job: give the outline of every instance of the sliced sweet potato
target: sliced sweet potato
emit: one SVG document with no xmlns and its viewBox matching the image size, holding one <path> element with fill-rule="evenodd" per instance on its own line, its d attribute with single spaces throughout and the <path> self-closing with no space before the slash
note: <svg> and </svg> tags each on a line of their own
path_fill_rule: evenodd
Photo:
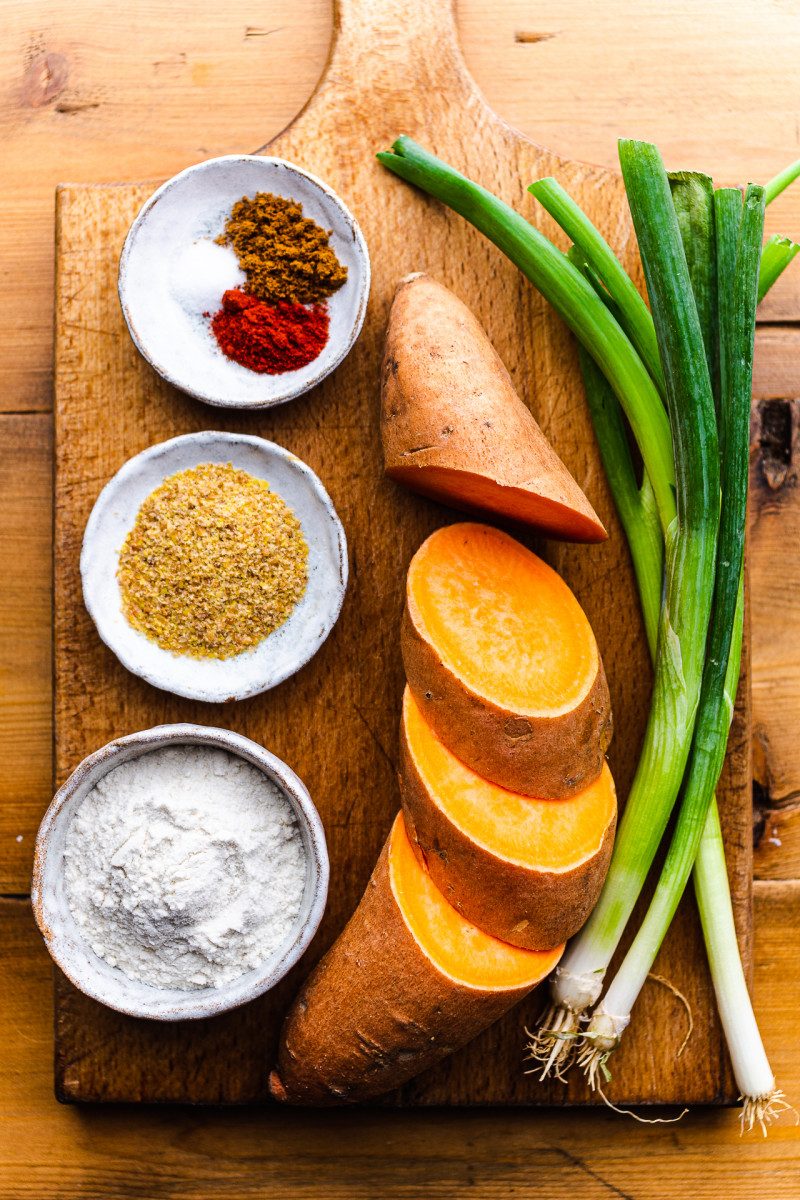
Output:
<svg viewBox="0 0 800 1200">
<path fill-rule="evenodd" d="M 281 1036 L 277 1067 L 269 1079 L 273 1097 L 292 1104 L 327 1105 L 362 1101 L 393 1089 L 464 1044 L 507 1011 L 551 971 L 564 947 L 542 953 L 509 946 L 476 928 L 447 903 L 413 853 L 402 817 L 399 813 L 361 901 L 347 927 L 310 976 L 290 1009 Z"/>
<path fill-rule="evenodd" d="M 491 513 L 528 523 L 547 536 L 569 541 L 599 542 L 608 535 L 585 496 L 517 394 L 505 368 L 476 317 L 451 291 L 427 275 L 417 274 L 402 279 L 396 291 L 389 318 L 382 371 L 381 423 L 386 475 L 406 487 L 469 512 Z"/>
<path fill-rule="evenodd" d="M 438 529 L 420 547 L 409 566 L 401 642 L 407 681 L 425 719 L 448 748 L 479 775 L 523 795 L 552 799 L 574 795 L 600 776 L 611 735 L 611 706 L 605 675 L 592 629 L 571 590 L 548 565 L 506 533 L 484 525 L 464 523 Z"/>
<path fill-rule="evenodd" d="M 405 823 L 413 849 L 446 899 L 473 924 L 505 942 L 541 951 L 563 943 L 581 928 L 596 902 L 608 868 L 616 822 L 616 799 L 613 781 L 607 764 L 597 780 L 573 797 L 562 800 L 536 799 L 506 790 L 474 773 L 445 747 L 425 721 L 408 687 L 404 696 L 401 729 L 400 772 Z"/>
</svg>

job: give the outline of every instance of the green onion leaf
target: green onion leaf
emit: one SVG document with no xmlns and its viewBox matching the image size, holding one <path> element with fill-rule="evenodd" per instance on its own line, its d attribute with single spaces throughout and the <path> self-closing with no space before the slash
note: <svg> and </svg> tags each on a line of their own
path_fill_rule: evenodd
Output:
<svg viewBox="0 0 800 1200">
<path fill-rule="evenodd" d="M 798 160 L 787 167 L 766 184 L 765 189 L 765 201 L 767 205 L 769 204 L 800 176 L 800 160 Z"/>
<path fill-rule="evenodd" d="M 590 220 L 554 178 L 544 178 L 530 184 L 528 189 L 574 242 L 596 273 L 617 307 L 620 323 L 639 353 L 661 394 L 665 391 L 653 321 L 645 303 L 629 276 L 608 244 Z"/>
<path fill-rule="evenodd" d="M 760 303 L 782 273 L 800 250 L 800 245 L 789 238 L 774 234 L 764 245 L 762 250 L 758 288 L 758 303 Z"/>
<path fill-rule="evenodd" d="M 718 392 L 717 294 L 716 244 L 715 231 L 714 192 L 712 180 L 707 175 L 696 172 L 682 171 L 668 174 L 673 202 L 676 213 L 705 349 L 710 381 L 715 397 Z"/>
</svg>

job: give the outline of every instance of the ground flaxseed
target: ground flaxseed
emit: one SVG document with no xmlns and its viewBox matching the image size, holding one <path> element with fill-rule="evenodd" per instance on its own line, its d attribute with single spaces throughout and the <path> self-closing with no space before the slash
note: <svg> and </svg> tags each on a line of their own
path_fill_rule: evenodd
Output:
<svg viewBox="0 0 800 1200">
<path fill-rule="evenodd" d="M 227 464 L 204 463 L 170 477 L 146 498 L 122 547 L 118 571 L 124 615 L 133 626 L 164 649 L 197 658 L 229 658 L 257 644 L 284 623 L 306 590 L 308 549 L 297 517 L 267 483 Z"/>
</svg>

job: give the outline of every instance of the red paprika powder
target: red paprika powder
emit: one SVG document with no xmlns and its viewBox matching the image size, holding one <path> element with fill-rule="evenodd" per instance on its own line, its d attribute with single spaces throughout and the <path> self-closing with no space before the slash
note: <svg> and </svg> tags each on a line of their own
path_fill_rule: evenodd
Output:
<svg viewBox="0 0 800 1200">
<path fill-rule="evenodd" d="M 303 304 L 285 301 L 272 305 L 238 289 L 231 289 L 224 293 L 221 310 L 214 315 L 210 324 L 222 352 L 229 358 L 256 373 L 277 374 L 300 369 L 318 356 L 328 340 L 329 320 L 326 304 L 315 304 L 307 308 Z"/>
</svg>

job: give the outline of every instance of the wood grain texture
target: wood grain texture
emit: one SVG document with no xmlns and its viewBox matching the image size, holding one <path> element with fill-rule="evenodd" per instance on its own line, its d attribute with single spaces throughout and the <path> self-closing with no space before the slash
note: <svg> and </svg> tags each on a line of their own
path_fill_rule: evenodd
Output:
<svg viewBox="0 0 800 1200">
<path fill-rule="evenodd" d="M 765 1139 L 739 1139 L 735 1110 L 695 1110 L 678 1125 L 645 1127 L 600 1111 L 366 1111 L 324 1115 L 246 1110 L 61 1106 L 52 1097 L 51 964 L 26 904 L 4 901 L 0 913 L 0 1191 L 3 1200 L 86 1197 L 92 1200 L 210 1200 L 212 1196 L 360 1199 L 471 1196 L 493 1200 L 515 1196 L 544 1200 L 625 1196 L 635 1200 L 673 1200 L 677 1197 L 796 1200 L 800 1167 L 800 1139 L 790 1120 Z M 222 39 L 216 14 L 199 0 L 120 0 L 101 9 L 93 0 L 10 0 L 4 6 L 0 115 L 8 173 L 0 196 L 3 248 L 1 405 L 17 413 L 51 406 L 52 217 L 55 182 L 62 179 L 129 179 L 181 169 L 204 143 L 197 129 L 217 128 L 210 154 L 236 147 L 245 121 L 254 122 L 248 150 L 283 125 L 319 76 L 330 34 L 329 0 L 228 0 L 231 21 L 282 25 L 288 53 L 273 55 L 274 38 Z M 800 154 L 790 122 L 739 143 L 740 119 L 759 113 L 777 40 L 762 16 L 765 6 L 791 24 L 798 5 L 735 0 L 724 9 L 750 21 L 734 80 L 714 48 L 722 34 L 713 5 L 689 10 L 675 0 L 629 0 L 626 6 L 573 2 L 566 17 L 573 23 L 569 55 L 559 61 L 534 43 L 511 45 L 517 25 L 535 32 L 545 0 L 458 0 L 459 37 L 469 68 L 494 107 L 526 132 L 591 160 L 614 164 L 614 137 L 628 133 L 632 103 L 644 130 L 674 139 L 675 159 L 704 165 L 718 146 L 726 156 L 724 179 L 742 178 L 755 148 L 770 157 L 765 173 Z M 3 479 L 3 501 L 15 507 L 20 519 L 0 527 L 0 557 L 11 585 L 4 614 L 41 661 L 50 637 L 45 595 L 50 572 L 50 476 L 37 454 L 40 416 L 20 416 L 18 452 Z M 796 1030 L 799 901 L 773 903 L 773 887 L 755 884 L 755 1005 L 773 1065 L 794 1103 L 800 1095 Z M 17 775 L 18 786 L 3 795 L 2 815 L 10 814 L 19 795 L 31 797 L 0 843 L 8 890 L 22 893 L 29 887 L 29 860 L 20 860 L 15 827 L 29 846 L 50 792 L 49 672 L 43 672 L 33 693 L 37 734 L 17 714 L 26 658 L 3 675 L 1 761 Z M 55 115 L 40 107 L 15 134 L 28 43 L 37 37 L 66 43 L 79 58 L 83 85 L 106 78 L 106 94 L 97 109 Z M 656 66 L 639 48 L 654 24 L 685 17 L 692 25 L 685 42 L 703 47 L 702 69 L 685 73 L 681 57 L 660 54 Z M 788 767 L 798 747 L 800 688 L 771 710 L 779 719 L 770 745 Z M 773 561 L 751 562 L 754 598 L 780 573 L 794 572 L 800 588 L 800 560 L 794 535 L 779 544 Z M 753 677 L 769 683 L 770 617 L 753 614 Z M 189 45 L 196 60 L 162 86 L 148 66 L 166 43 L 178 55 Z M 761 870 L 800 878 L 800 840 L 782 839 Z M 614 42 L 626 65 L 602 76 L 606 88 L 597 104 L 597 71 L 582 68 L 608 39 Z M 194 63 L 211 64 L 214 88 L 200 88 L 192 77 Z M 726 97 L 709 126 L 702 123 L 709 95 Z M 206 100 L 229 95 L 218 126 Z M 776 231 L 798 234 L 800 221 L 776 218 Z M 227 74 L 216 69 L 219 54 L 227 56 Z M 800 787 L 800 759 L 795 757 L 795 787 Z M 550 128 L 539 125 L 546 104 Z"/>
<path fill-rule="evenodd" d="M 750 554 L 752 568 L 760 585 L 753 596 L 754 618 L 765 635 L 759 648 L 762 669 L 753 689 L 754 732 L 757 744 L 756 777 L 774 805 L 796 801 L 800 787 L 800 749 L 797 744 L 797 722 L 794 699 L 800 689 L 800 663 L 796 660 L 800 635 L 800 612 L 798 608 L 798 568 L 793 556 L 786 562 L 784 547 L 800 545 L 800 399 L 759 400 L 754 405 L 751 429 Z"/>
<path fill-rule="evenodd" d="M 0 420 L 0 494 L 3 506 L 2 539 L 3 586 L 0 590 L 0 761 L 4 764 L 0 777 L 0 893 L 28 892 L 35 833 L 52 786 L 51 629 L 52 420 L 49 414 L 0 415 Z"/>
<path fill-rule="evenodd" d="M 795 549 L 800 544 L 800 399 L 767 399 L 754 403 L 751 433 L 750 558 L 753 583 L 753 621 L 760 634 L 756 642 L 759 666 L 753 685 L 754 763 L 758 802 L 755 827 L 755 871 L 758 878 L 788 879 L 797 877 L 800 860 L 800 746 L 797 736 L 798 697 L 800 693 L 800 611 L 797 598 L 800 587 L 800 566 Z"/>
<path fill-rule="evenodd" d="M 5 160 L 15 167 L 3 179 L 0 254 L 6 273 L 0 299 L 0 409 L 16 411 L 51 409 L 53 268 L 51 237 L 54 187 L 60 180 L 131 180 L 170 174 L 203 156 L 250 150 L 282 129 L 308 98 L 323 69 L 330 38 L 332 0 L 231 0 L 211 11 L 204 0 L 118 0 L 104 7 L 93 0 L 4 0 L 0 62 L 0 124 Z M 711 169 L 721 181 L 735 182 L 748 172 L 762 182 L 800 154 L 793 87 L 800 36 L 800 6 L 796 0 L 746 0 L 696 11 L 673 0 L 617 0 L 601 5 L 550 0 L 456 0 L 460 38 L 468 68 L 494 109 L 519 129 L 573 158 L 615 166 L 617 136 L 646 136 L 664 147 L 673 165 Z M 781 281 L 762 308 L 764 320 L 797 320 L 800 313 L 798 270 Z M 800 197 L 789 193 L 769 209 L 768 231 L 797 234 L 800 229 Z"/>
<path fill-rule="evenodd" d="M 523 185 L 538 174 L 557 174 L 633 269 L 635 244 L 618 175 L 572 162 L 527 142 L 488 110 L 462 66 L 447 1 L 342 0 L 337 9 L 335 55 L 311 104 L 270 149 L 315 171 L 339 191 L 361 222 L 373 258 L 373 290 L 364 332 L 345 365 L 312 393 L 282 408 L 250 416 L 210 410 L 165 386 L 140 360 L 124 328 L 115 293 L 116 262 L 126 228 L 153 186 L 63 187 L 58 202 L 56 390 L 55 699 L 57 783 L 85 754 L 116 735 L 174 719 L 236 727 L 285 758 L 306 782 L 323 816 L 331 850 L 332 880 L 329 908 L 309 956 L 279 989 L 240 1012 L 211 1022 L 164 1028 L 127 1020 L 90 1002 L 59 979 L 57 1016 L 57 1086 L 62 1099 L 244 1101 L 264 1098 L 279 1020 L 290 993 L 353 911 L 399 803 L 394 766 L 403 676 L 397 638 L 406 565 L 423 537 L 454 514 L 383 479 L 378 432 L 379 361 L 389 302 L 398 277 L 422 268 L 448 284 L 475 309 L 533 412 L 611 532 L 610 542 L 597 547 L 548 546 L 545 553 L 574 589 L 594 626 L 609 678 L 618 731 L 610 760 L 622 796 L 631 782 L 648 705 L 650 670 L 627 551 L 605 484 L 578 380 L 575 349 L 565 329 L 509 263 L 467 225 L 380 169 L 372 152 L 409 132 L 536 220 L 541 219 Z M 77 561 L 85 521 L 101 487 L 132 453 L 174 434 L 209 427 L 257 432 L 291 448 L 318 472 L 335 502 L 351 543 L 351 584 L 338 627 L 312 663 L 278 689 L 234 707 L 198 705 L 159 693 L 125 672 L 99 640 L 82 606 Z M 678 1004 L 663 988 L 646 988 L 640 1018 L 664 1035 L 655 1040 L 628 1038 L 617 1059 L 618 1099 L 645 1103 L 663 1100 L 716 1103 L 734 1099 L 693 909 L 687 902 L 657 967 L 688 995 L 701 1019 L 690 1049 L 675 1063 Z M 589 1098 L 581 1083 L 541 1085 L 521 1070 L 524 1025 L 533 1023 L 542 998 L 534 996 L 450 1061 L 409 1085 L 393 1102 L 413 1105 L 585 1103 Z M 721 794 L 745 958 L 749 961 L 750 831 L 747 705 L 741 706 Z"/>
<path fill-rule="evenodd" d="M 0 534 L 0 554 L 10 582 L 1 601 L 9 657 L 0 698 L 0 757 L 10 768 L 0 788 L 0 877 L 4 891 L 21 894 L 29 888 L 32 839 L 50 796 L 51 747 L 48 596 L 51 548 L 51 483 L 38 414 L 52 406 L 53 217 L 55 185 L 60 179 L 134 179 L 172 172 L 205 154 L 252 148 L 285 125 L 309 95 L 322 70 L 330 38 L 330 0 L 233 1 L 211 15 L 202 0 L 150 0 L 146 7 L 129 0 L 101 9 L 90 0 L 8 0 L 3 6 L 4 34 L 0 49 L 0 121 L 7 171 L 0 194 L 0 258 L 5 266 L 0 297 L 0 409 L 18 416 L 19 437 L 5 443 L 4 492 L 16 516 Z M 713 7 L 690 15 L 676 0 L 617 0 L 602 8 L 553 0 L 506 0 L 457 0 L 459 36 L 468 68 L 495 109 L 528 133 L 587 160 L 614 166 L 616 137 L 636 128 L 668 147 L 674 163 L 712 164 L 722 179 L 764 178 L 800 153 L 787 109 L 742 141 L 738 131 L 758 113 L 797 43 L 798 0 L 764 11 L 754 0 L 736 0 L 734 21 L 726 25 Z M 798 330 L 772 325 L 760 329 L 755 395 L 784 397 L 800 395 Z M 800 790 L 800 683 L 759 716 L 789 791 Z M 760 321 L 800 321 L 800 262 L 795 262 L 759 310 Z M 753 623 L 753 678 L 766 694 L 770 680 L 772 637 L 769 605 L 762 606 Z M 770 205 L 766 219 L 771 232 L 800 233 L 800 190 L 795 188 Z M 782 569 L 800 584 L 791 504 L 783 502 L 776 520 L 787 523 L 787 553 L 780 553 Z M 784 877 L 800 877 L 800 857 L 788 838 L 768 851 Z M 685 38 L 682 54 L 666 54 L 657 48 L 667 23 Z M 755 594 L 771 587 L 774 566 L 763 558 L 753 563 Z M 780 669 L 797 668 L 800 652 L 789 649 Z M 709 97 L 725 99 L 708 123 Z M 515 40 L 544 30 L 543 40 Z M 607 66 L 596 47 L 610 46 Z"/>
<path fill-rule="evenodd" d="M 796 65 L 800 51 L 800 2 L 697 5 L 613 0 L 585 7 L 567 0 L 457 0 L 458 25 L 467 65 L 493 109 L 517 127 L 574 159 L 616 166 L 618 136 L 644 138 L 659 144 L 670 167 L 704 170 L 720 181 L 743 182 L 742 174 L 762 183 L 799 156 Z"/>
<path fill-rule="evenodd" d="M 55 184 L 64 179 L 136 179 L 170 174 L 202 158 L 224 153 L 247 152 L 282 129 L 305 102 L 322 70 L 330 39 L 330 0 L 295 0 L 290 9 L 280 0 L 230 0 L 212 10 L 203 0 L 174 0 L 169 4 L 126 2 L 103 6 L 88 0 L 64 6 L 55 0 L 8 0 L 3 5 L 3 38 L 0 44 L 0 126 L 5 162 L 15 165 L 3 178 L 0 254 L 5 279 L 0 294 L 0 324 L 4 350 L 0 363 L 0 411 L 50 410 L 52 406 L 53 204 Z"/>
<path fill-rule="evenodd" d="M 759 400 L 793 398 L 800 395 L 800 326 L 791 325 L 779 326 L 762 325 L 757 329 L 753 379 L 753 396 Z"/>
<path fill-rule="evenodd" d="M 789 1118 L 773 1129 L 767 1141 L 756 1135 L 740 1139 L 737 1110 L 694 1109 L 677 1124 L 644 1126 L 604 1110 L 461 1110 L 389 1111 L 377 1108 L 314 1113 L 259 1107 L 242 1109 L 128 1106 L 61 1106 L 52 1093 L 52 1042 L 51 963 L 26 901 L 0 899 L 0 1035 L 4 1049 L 0 1078 L 0 1200 L 211 1200 L 216 1196 L 245 1200 L 449 1200 L 462 1193 L 481 1200 L 535 1197 L 539 1200 L 673 1200 L 685 1196 L 697 1200 L 796 1200 L 800 1155 L 800 1131 Z M 755 888 L 756 939 L 754 1001 L 776 1077 L 794 1101 L 800 1094 L 800 1059 L 797 1054 L 796 1009 L 800 980 L 800 884 L 759 884 Z M 647 1036 L 636 1012 L 633 1030 Z M 677 1110 L 665 1109 L 651 1115 L 674 1116 Z"/>
</svg>

